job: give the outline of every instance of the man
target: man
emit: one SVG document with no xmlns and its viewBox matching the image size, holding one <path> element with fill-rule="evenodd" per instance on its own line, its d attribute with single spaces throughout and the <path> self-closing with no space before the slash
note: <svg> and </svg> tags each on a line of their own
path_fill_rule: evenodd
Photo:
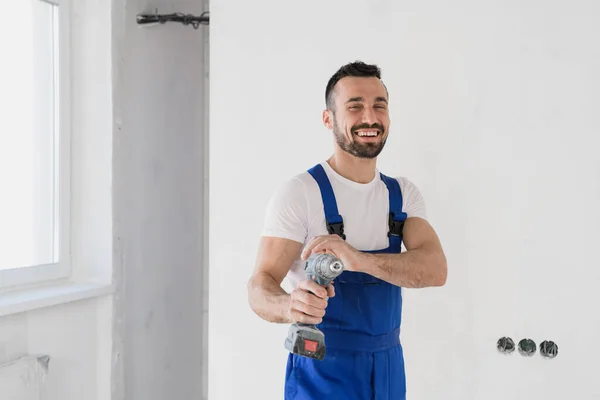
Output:
<svg viewBox="0 0 600 400">
<path fill-rule="evenodd" d="M 285 399 L 404 399 L 406 391 L 403 350 L 399 340 L 402 303 L 401 288 L 419 288 L 445 285 L 447 272 L 446 260 L 437 235 L 426 219 L 424 202 L 417 188 L 406 177 L 390 178 L 376 170 L 376 161 L 387 140 L 390 124 L 388 108 L 389 97 L 378 66 L 355 62 L 341 67 L 331 78 L 326 88 L 326 108 L 322 116 L 324 125 L 334 133 L 334 152 L 329 159 L 287 181 L 272 198 L 268 207 L 254 274 L 248 282 L 249 301 L 253 310 L 264 319 L 271 322 L 316 324 L 325 334 L 327 354 L 322 361 L 290 354 L 286 370 Z M 323 288 L 304 277 L 303 263 L 312 253 L 330 252 L 343 262 L 345 270 L 329 287 Z M 280 287 L 285 276 L 294 287 L 289 294 Z M 400 252 L 402 241 L 407 251 Z"/>
</svg>

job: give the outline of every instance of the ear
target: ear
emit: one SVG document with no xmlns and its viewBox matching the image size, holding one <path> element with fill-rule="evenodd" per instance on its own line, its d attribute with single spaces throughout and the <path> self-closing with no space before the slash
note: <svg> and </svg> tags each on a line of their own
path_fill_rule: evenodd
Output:
<svg viewBox="0 0 600 400">
<path fill-rule="evenodd" d="M 334 129 L 333 128 L 333 120 L 332 115 L 330 110 L 327 109 L 323 111 L 322 115 L 322 119 L 325 126 L 330 130 Z"/>
</svg>

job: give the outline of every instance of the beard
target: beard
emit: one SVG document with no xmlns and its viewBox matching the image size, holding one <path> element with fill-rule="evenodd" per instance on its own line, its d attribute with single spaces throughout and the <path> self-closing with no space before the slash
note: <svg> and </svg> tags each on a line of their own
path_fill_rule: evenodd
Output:
<svg viewBox="0 0 600 400">
<path fill-rule="evenodd" d="M 378 142 L 372 143 L 360 143 L 355 140 L 356 136 L 355 132 L 360 129 L 376 129 L 381 133 L 378 135 L 383 135 L 385 131 L 383 126 L 376 123 L 371 125 L 365 124 L 360 124 L 351 128 L 351 137 L 350 139 L 345 136 L 343 131 L 340 130 L 337 123 L 334 118 L 333 131 L 336 141 L 342 150 L 358 158 L 363 158 L 370 159 L 375 158 L 380 154 L 384 147 L 387 139 L 385 138 Z"/>
</svg>

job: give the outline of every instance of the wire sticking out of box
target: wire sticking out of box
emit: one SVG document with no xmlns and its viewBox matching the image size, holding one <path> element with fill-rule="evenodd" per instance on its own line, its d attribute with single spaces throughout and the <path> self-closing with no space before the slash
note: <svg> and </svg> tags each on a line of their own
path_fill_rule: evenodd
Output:
<svg viewBox="0 0 600 400">
<path fill-rule="evenodd" d="M 198 29 L 200 25 L 209 25 L 210 20 L 209 15 L 209 11 L 205 11 L 199 17 L 191 14 L 176 13 L 166 14 L 158 14 L 157 12 L 154 14 L 138 14 L 136 19 L 139 25 L 146 25 L 163 24 L 167 22 L 177 22 L 186 25 L 191 25 L 194 29 Z"/>
</svg>

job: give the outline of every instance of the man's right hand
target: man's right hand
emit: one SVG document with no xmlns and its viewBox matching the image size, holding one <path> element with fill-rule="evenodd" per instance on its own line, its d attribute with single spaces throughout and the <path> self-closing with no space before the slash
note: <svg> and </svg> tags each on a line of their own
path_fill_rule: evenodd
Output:
<svg viewBox="0 0 600 400">
<path fill-rule="evenodd" d="M 333 282 L 326 288 L 325 288 L 310 280 L 303 280 L 298 283 L 297 288 L 290 293 L 290 301 L 288 311 L 289 318 L 296 323 L 311 324 L 316 325 L 322 322 L 328 302 L 328 297 L 335 297 Z"/>
</svg>

